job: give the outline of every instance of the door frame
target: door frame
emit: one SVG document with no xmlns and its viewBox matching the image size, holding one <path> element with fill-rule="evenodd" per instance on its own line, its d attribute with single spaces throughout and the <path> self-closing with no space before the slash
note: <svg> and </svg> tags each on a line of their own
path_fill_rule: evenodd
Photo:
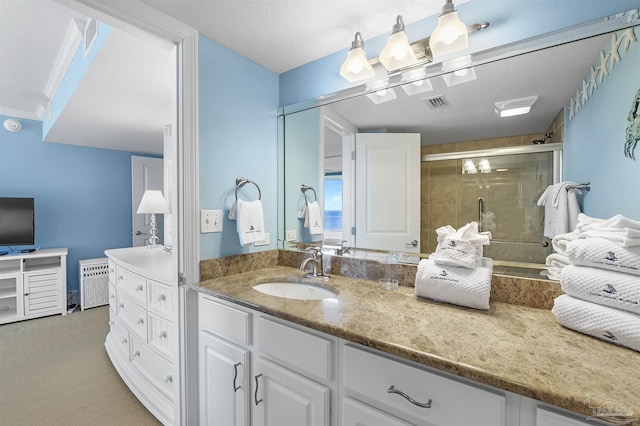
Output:
<svg viewBox="0 0 640 426">
<path fill-rule="evenodd" d="M 52 0 L 57 3 L 119 29 L 170 49 L 176 48 L 177 60 L 176 103 L 175 107 L 176 119 L 177 158 L 171 172 L 176 178 L 175 190 L 170 204 L 177 207 L 172 210 L 174 269 L 174 284 L 179 286 L 179 316 L 180 352 L 177 357 L 180 371 L 180 399 L 176 405 L 176 423 L 185 424 L 197 423 L 198 414 L 197 405 L 197 302 L 196 293 L 189 288 L 198 282 L 200 253 L 197 224 L 199 207 L 198 112 L 198 31 L 142 2 L 104 2 L 100 0 Z M 187 353 L 186 346 L 196 349 Z"/>
</svg>

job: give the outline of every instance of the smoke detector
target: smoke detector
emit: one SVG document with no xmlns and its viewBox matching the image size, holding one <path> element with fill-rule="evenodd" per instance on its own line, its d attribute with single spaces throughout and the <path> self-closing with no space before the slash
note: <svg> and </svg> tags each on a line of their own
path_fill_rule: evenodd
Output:
<svg viewBox="0 0 640 426">
<path fill-rule="evenodd" d="M 4 128 L 9 131 L 12 132 L 18 132 L 20 131 L 22 127 L 21 123 L 17 120 L 13 119 L 8 119 L 4 121 Z"/>
</svg>

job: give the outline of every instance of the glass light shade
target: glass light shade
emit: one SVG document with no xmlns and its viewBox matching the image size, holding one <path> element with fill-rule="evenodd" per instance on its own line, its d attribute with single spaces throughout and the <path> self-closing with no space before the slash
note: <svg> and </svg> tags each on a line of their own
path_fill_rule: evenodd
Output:
<svg viewBox="0 0 640 426">
<path fill-rule="evenodd" d="M 369 63 L 363 48 L 352 48 L 348 53 L 347 58 L 340 69 L 340 75 L 352 83 L 358 81 L 373 77 L 375 74 L 373 67 Z"/>
<path fill-rule="evenodd" d="M 410 45 L 406 33 L 403 31 L 393 33 L 389 36 L 387 44 L 380 53 L 379 60 L 388 71 L 393 71 L 413 65 L 417 62 L 417 58 Z"/>
<path fill-rule="evenodd" d="M 169 213 L 169 210 L 164 198 L 162 192 L 158 190 L 146 190 L 141 200 L 140 204 L 136 213 L 139 214 L 162 213 Z"/>
<path fill-rule="evenodd" d="M 429 43 L 430 48 L 434 57 L 436 56 L 443 55 L 468 48 L 468 31 L 466 25 L 458 19 L 457 11 L 453 11 L 442 15 L 438 19 L 438 23 L 436 28 L 430 38 Z"/>
</svg>

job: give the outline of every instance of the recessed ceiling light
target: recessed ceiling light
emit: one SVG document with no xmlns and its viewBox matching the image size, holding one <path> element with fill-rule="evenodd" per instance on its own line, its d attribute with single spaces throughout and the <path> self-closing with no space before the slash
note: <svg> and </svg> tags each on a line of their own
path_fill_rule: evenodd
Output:
<svg viewBox="0 0 640 426">
<path fill-rule="evenodd" d="M 495 111 L 496 115 L 502 118 L 507 117 L 525 114 L 529 113 L 532 107 L 539 97 L 537 96 L 532 96 L 526 97 L 503 101 L 495 102 Z"/>
</svg>

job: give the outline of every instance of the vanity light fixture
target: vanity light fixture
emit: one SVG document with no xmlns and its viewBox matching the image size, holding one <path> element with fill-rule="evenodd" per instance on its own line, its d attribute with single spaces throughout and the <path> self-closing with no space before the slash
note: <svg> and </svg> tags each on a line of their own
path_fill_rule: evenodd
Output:
<svg viewBox="0 0 640 426">
<path fill-rule="evenodd" d="M 340 70 L 340 75 L 352 83 L 358 81 L 373 77 L 375 73 L 365 54 L 364 47 L 364 42 L 361 33 L 357 31 L 355 38 L 349 51 L 347 57 Z"/>
<path fill-rule="evenodd" d="M 409 42 L 406 34 L 404 21 L 402 16 L 398 15 L 395 23 L 392 28 L 392 32 L 389 36 L 387 43 L 381 52 L 379 58 L 380 63 L 389 71 L 393 71 L 411 66 L 417 63 L 417 58 Z"/>
<path fill-rule="evenodd" d="M 161 191 L 157 190 L 146 190 L 141 200 L 140 204 L 136 213 L 139 214 L 151 214 L 151 224 L 149 243 L 148 248 L 157 248 L 159 239 L 157 235 L 157 224 L 155 215 L 156 213 L 160 214 L 169 213 L 169 209 Z"/>
<path fill-rule="evenodd" d="M 466 25 L 459 20 L 457 11 L 452 0 L 447 0 L 438 19 L 438 23 L 436 28 L 432 34 L 429 41 L 429 46 L 434 57 L 443 55 L 468 48 L 468 30 Z"/>
<path fill-rule="evenodd" d="M 410 96 L 431 91 L 434 89 L 430 80 L 426 78 L 426 70 L 423 68 L 419 68 L 403 73 L 401 81 L 406 83 L 401 86 L 407 95 Z"/>
<path fill-rule="evenodd" d="M 474 68 L 470 66 L 472 62 L 471 59 L 471 55 L 467 55 L 453 59 L 443 62 L 442 67 L 442 71 L 446 73 L 442 76 L 447 86 L 453 86 L 475 80 L 477 77 Z"/>
<path fill-rule="evenodd" d="M 537 96 L 532 96 L 526 97 L 503 101 L 495 102 L 495 114 L 501 118 L 508 117 L 525 114 L 529 113 L 532 107 L 539 97 Z"/>
<path fill-rule="evenodd" d="M 374 91 L 366 95 L 370 100 L 376 104 L 387 102 L 393 100 L 397 98 L 397 96 L 394 89 L 387 87 L 389 79 L 385 78 L 386 79 L 377 80 L 367 84 L 366 87 L 367 91 Z"/>
</svg>

